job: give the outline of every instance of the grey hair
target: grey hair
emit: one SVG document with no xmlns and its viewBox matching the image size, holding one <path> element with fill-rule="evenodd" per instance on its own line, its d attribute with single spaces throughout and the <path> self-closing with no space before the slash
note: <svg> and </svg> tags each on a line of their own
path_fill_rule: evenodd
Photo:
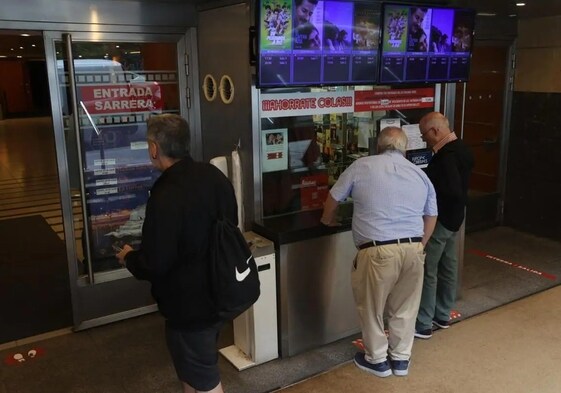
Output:
<svg viewBox="0 0 561 393">
<path fill-rule="evenodd" d="M 391 126 L 383 128 L 378 136 L 377 149 L 380 154 L 386 151 L 398 151 L 405 155 L 407 145 L 408 141 L 407 137 L 405 133 L 402 129 L 398 127 Z"/>
<path fill-rule="evenodd" d="M 163 155 L 169 158 L 178 159 L 184 158 L 189 155 L 190 139 L 190 130 L 189 125 L 184 118 L 176 114 L 163 114 L 150 117 L 147 122 L 147 138 L 157 143 Z"/>
</svg>

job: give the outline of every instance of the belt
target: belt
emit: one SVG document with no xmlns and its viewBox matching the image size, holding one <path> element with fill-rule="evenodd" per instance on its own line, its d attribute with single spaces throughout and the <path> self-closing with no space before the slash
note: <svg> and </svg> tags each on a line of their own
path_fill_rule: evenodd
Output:
<svg viewBox="0 0 561 393">
<path fill-rule="evenodd" d="M 409 237 L 411 238 L 406 238 L 396 239 L 384 241 L 370 241 L 362 244 L 357 247 L 360 249 L 365 249 L 371 247 L 386 245 L 392 244 L 409 243 L 417 243 L 422 241 L 422 237 Z"/>
</svg>

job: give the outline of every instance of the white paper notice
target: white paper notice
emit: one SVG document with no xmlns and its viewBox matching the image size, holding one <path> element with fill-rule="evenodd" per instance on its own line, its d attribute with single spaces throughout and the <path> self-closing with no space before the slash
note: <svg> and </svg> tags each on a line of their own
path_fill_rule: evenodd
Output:
<svg viewBox="0 0 561 393">
<path fill-rule="evenodd" d="M 358 123 L 358 148 L 368 148 L 368 140 L 373 137 L 373 126 L 372 122 L 369 118 L 368 121 L 363 121 L 366 119 L 361 119 Z"/>
<path fill-rule="evenodd" d="M 426 148 L 426 143 L 422 140 L 420 131 L 419 124 L 412 124 L 408 125 L 401 126 L 407 136 L 408 140 L 407 150 L 411 150 L 422 149 Z"/>
<path fill-rule="evenodd" d="M 288 129 L 275 129 L 273 130 L 266 130 L 262 131 L 262 173 L 283 170 L 288 170 Z"/>
<path fill-rule="evenodd" d="M 389 126 L 396 127 L 401 127 L 401 123 L 399 118 L 389 118 L 387 119 L 381 119 L 380 122 L 380 131 L 387 127 L 391 127 Z"/>
</svg>

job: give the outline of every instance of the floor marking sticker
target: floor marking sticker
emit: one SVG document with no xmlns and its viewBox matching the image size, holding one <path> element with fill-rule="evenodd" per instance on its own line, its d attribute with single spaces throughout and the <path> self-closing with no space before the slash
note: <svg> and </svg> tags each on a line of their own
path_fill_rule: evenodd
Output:
<svg viewBox="0 0 561 393">
<path fill-rule="evenodd" d="M 4 364 L 11 366 L 15 365 L 22 364 L 37 357 L 41 356 L 46 352 L 41 348 L 32 348 L 27 351 L 22 353 L 20 352 L 13 354 L 7 356 L 4 360 Z"/>
<path fill-rule="evenodd" d="M 520 264 L 502 259 L 489 254 L 483 251 L 475 249 L 472 249 L 465 251 L 471 254 L 479 256 L 493 260 L 507 265 L 530 273 L 535 274 L 544 278 L 555 281 L 557 279 L 556 276 L 548 273 L 542 272 L 538 270 L 530 268 Z"/>
</svg>

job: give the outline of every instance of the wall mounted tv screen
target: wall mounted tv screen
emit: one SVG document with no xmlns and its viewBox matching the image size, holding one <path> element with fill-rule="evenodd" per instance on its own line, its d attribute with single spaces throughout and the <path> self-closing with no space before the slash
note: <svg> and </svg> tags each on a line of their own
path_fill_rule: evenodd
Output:
<svg viewBox="0 0 561 393">
<path fill-rule="evenodd" d="M 475 11 L 471 9 L 428 7 L 420 5 L 395 4 L 385 3 L 382 7 L 382 31 L 380 57 L 380 73 L 379 82 L 383 84 L 416 83 L 461 82 L 468 80 L 474 31 Z"/>
<path fill-rule="evenodd" d="M 363 85 L 376 83 L 378 60 L 380 11 L 378 7 L 371 3 L 341 0 L 337 1 L 321 0 L 261 0 L 258 4 L 257 16 L 258 46 L 257 85 L 264 88 L 271 87 L 342 85 Z"/>
</svg>

